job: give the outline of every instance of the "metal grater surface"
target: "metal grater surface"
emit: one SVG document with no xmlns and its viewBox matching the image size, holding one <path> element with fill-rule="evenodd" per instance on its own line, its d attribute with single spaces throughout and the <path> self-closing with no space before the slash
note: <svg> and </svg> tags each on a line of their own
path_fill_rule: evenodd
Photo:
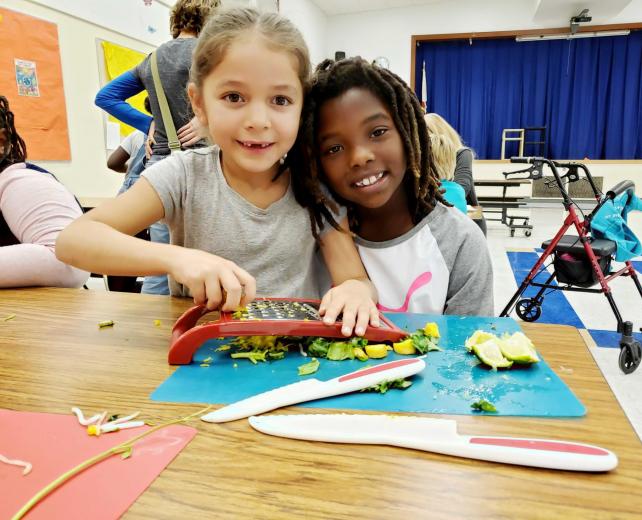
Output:
<svg viewBox="0 0 642 520">
<path fill-rule="evenodd" d="M 318 310 L 318 305 L 306 302 L 288 301 L 273 301 L 255 300 L 248 305 L 245 309 L 234 317 L 243 320 L 277 320 L 320 321 Z"/>
</svg>

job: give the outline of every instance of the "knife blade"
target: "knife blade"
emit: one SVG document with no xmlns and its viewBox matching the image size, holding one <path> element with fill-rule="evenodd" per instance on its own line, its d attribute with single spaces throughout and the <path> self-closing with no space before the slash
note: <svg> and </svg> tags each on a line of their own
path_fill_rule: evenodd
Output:
<svg viewBox="0 0 642 520">
<path fill-rule="evenodd" d="M 201 417 L 203 421 L 216 423 L 236 420 L 294 404 L 352 392 L 387 381 L 412 376 L 423 370 L 426 365 L 421 356 L 415 358 L 396 360 L 362 369 L 325 381 L 321 381 L 317 379 L 309 379 L 281 387 L 255 395 L 206 414 Z"/>
<path fill-rule="evenodd" d="M 456 420 L 407 416 L 341 414 L 304 414 L 249 417 L 249 423 L 255 429 L 266 434 L 296 439 L 340 443 L 388 445 L 433 452 L 448 455 L 511 464 L 561 470 L 593 472 L 601 472 L 613 470 L 618 464 L 617 456 L 613 452 L 593 445 L 564 441 L 530 438 L 483 436 L 468 436 L 458 434 Z"/>
</svg>

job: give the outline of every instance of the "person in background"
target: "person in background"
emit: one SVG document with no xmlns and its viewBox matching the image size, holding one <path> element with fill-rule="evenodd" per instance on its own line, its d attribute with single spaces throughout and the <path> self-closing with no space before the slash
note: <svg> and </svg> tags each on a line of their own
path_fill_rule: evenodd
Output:
<svg viewBox="0 0 642 520">
<path fill-rule="evenodd" d="M 463 187 L 465 193 L 467 205 L 474 206 L 479 206 L 475 189 L 472 170 L 472 164 L 474 156 L 472 149 L 463 144 L 460 136 L 451 125 L 436 113 L 430 113 L 423 116 L 430 133 L 440 136 L 439 138 L 440 142 L 450 149 L 455 151 L 454 168 L 452 175 L 452 180 Z M 479 220 L 474 220 L 482 230 L 485 236 L 487 232 L 486 220 L 483 217 Z M 451 165 L 451 159 L 447 160 Z"/>
<path fill-rule="evenodd" d="M 451 140 L 440 134 L 429 133 L 434 168 L 441 182 L 441 188 L 445 190 L 444 197 L 447 201 L 466 215 L 467 213 L 467 203 L 464 188 L 453 180 L 455 167 L 456 154 L 456 150 Z"/>
<path fill-rule="evenodd" d="M 55 242 L 60 231 L 83 213 L 82 209 L 71 193 L 46 170 L 27 162 L 27 151 L 25 143 L 16 130 L 13 115 L 6 97 L 0 95 L 0 288 L 34 286 L 81 287 L 89 277 L 89 273 L 65 264 L 55 257 Z"/>
<path fill-rule="evenodd" d="M 121 143 L 118 148 L 111 153 L 107 161 L 107 167 L 112 170 L 121 173 L 126 173 L 123 183 L 118 193 L 122 193 L 128 189 L 139 179 L 140 175 L 145 168 L 147 161 L 151 155 L 150 150 L 146 147 L 147 136 L 137 129 L 133 131 Z M 144 103 L 146 111 L 151 112 L 149 100 L 147 96 Z"/>
<path fill-rule="evenodd" d="M 170 28 L 173 39 L 163 44 L 155 51 L 161 82 L 181 147 L 187 149 L 207 145 L 201 137 L 198 121 L 194 118 L 187 95 L 187 87 L 193 49 L 196 45 L 197 38 L 208 16 L 220 6 L 220 0 L 178 0 L 172 9 L 170 19 Z M 103 87 L 96 96 L 95 103 L 111 115 L 149 136 L 152 152 L 147 162 L 146 168 L 169 156 L 168 136 L 165 127 L 151 70 L 150 55 L 135 68 L 122 74 Z M 152 294 L 169 294 L 167 276 L 148 276 L 144 282 L 142 292 Z M 150 101 L 152 116 L 140 112 L 126 102 L 127 99 L 143 90 L 147 91 Z M 161 243 L 169 243 L 169 230 L 164 224 L 154 223 L 150 228 L 151 241 Z M 149 132 L 153 123 L 153 132 Z"/>
<path fill-rule="evenodd" d="M 485 316 L 493 316 L 493 276 L 490 255 L 482 232 L 468 217 L 444 200 L 434 167 L 427 127 L 423 121 L 424 112 L 414 93 L 396 74 L 359 58 L 338 61 L 326 60 L 318 66 L 304 108 L 299 138 L 302 151 L 300 168 L 306 188 L 307 205 L 315 216 L 313 220 L 317 224 L 332 210 L 332 202 L 325 196 L 322 183 L 326 183 L 334 199 L 347 208 L 350 224 L 361 259 L 379 295 L 379 308 L 384 311 Z M 327 216 L 327 221 L 336 228 L 337 223 Z"/>
<path fill-rule="evenodd" d="M 364 270 L 343 214 L 335 216 L 344 228 L 327 230 L 321 235 L 313 234 L 309 212 L 299 202 L 300 172 L 290 167 L 291 151 L 299 132 L 301 111 L 310 76 L 309 54 L 302 35 L 291 22 L 275 13 L 261 13 L 252 9 L 232 9 L 212 17 L 202 32 L 194 52 L 189 93 L 196 115 L 215 146 L 178 152 L 146 169 L 140 181 L 125 193 L 91 211 L 70 226 L 58 237 L 58 256 L 67 262 L 99 272 L 124 275 L 169 273 L 172 295 L 193 297 L 195 304 L 205 304 L 209 310 L 233 311 L 259 296 L 316 299 L 320 296 L 315 260 L 316 250 L 320 248 L 334 285 L 323 297 L 318 311 L 326 324 L 333 324 L 340 314 L 343 335 L 364 335 L 367 325 L 379 326 L 375 291 Z M 144 242 L 130 236 L 162 218 L 171 228 L 171 245 Z"/>
</svg>

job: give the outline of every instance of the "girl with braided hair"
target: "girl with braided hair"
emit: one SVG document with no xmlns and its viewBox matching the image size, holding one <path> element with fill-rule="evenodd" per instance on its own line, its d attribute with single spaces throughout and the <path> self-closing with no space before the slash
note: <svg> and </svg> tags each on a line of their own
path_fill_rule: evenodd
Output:
<svg viewBox="0 0 642 520">
<path fill-rule="evenodd" d="M 55 242 L 59 232 L 81 214 L 82 210 L 71 193 L 48 172 L 26 161 L 27 151 L 25 143 L 15 128 L 14 115 L 10 108 L 7 98 L 0 96 L 0 288 L 36 286 L 81 287 L 90 274 L 58 261 L 55 255 Z"/>
<path fill-rule="evenodd" d="M 327 185 L 334 200 L 347 208 L 350 224 L 362 261 L 379 294 L 380 309 L 390 311 L 478 315 L 493 315 L 493 287 L 491 262 L 485 239 L 479 228 L 465 215 L 448 204 L 443 197 L 432 160 L 429 134 L 423 118 L 424 112 L 413 92 L 398 76 L 359 57 L 335 62 L 327 60 L 320 64 L 312 83 L 303 112 L 297 160 L 302 161 L 299 193 L 312 216 L 316 234 L 322 228 L 324 219 L 336 226 L 332 218 L 333 205 L 321 185 Z"/>
</svg>

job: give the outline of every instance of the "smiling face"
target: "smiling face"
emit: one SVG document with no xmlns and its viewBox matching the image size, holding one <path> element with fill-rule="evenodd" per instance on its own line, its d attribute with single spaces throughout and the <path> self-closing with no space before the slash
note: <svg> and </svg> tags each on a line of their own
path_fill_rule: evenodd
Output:
<svg viewBox="0 0 642 520">
<path fill-rule="evenodd" d="M 223 59 L 204 80 L 200 89 L 190 83 L 189 92 L 195 114 L 202 125 L 208 129 L 212 141 L 220 146 L 223 157 L 223 167 L 227 174 L 275 174 L 280 159 L 290 150 L 296 139 L 303 101 L 303 87 L 297 73 L 297 60 L 293 54 L 272 48 L 261 35 L 250 32 L 232 43 L 227 50 Z"/>
<path fill-rule="evenodd" d="M 389 110 L 370 90 L 359 88 L 352 88 L 337 97 L 325 102 L 320 109 L 319 117 L 318 148 L 323 171 L 332 189 L 342 198 L 364 208 L 377 209 L 401 200 L 405 205 L 405 194 L 403 182 L 406 170 L 406 160 L 402 141 Z"/>
</svg>

